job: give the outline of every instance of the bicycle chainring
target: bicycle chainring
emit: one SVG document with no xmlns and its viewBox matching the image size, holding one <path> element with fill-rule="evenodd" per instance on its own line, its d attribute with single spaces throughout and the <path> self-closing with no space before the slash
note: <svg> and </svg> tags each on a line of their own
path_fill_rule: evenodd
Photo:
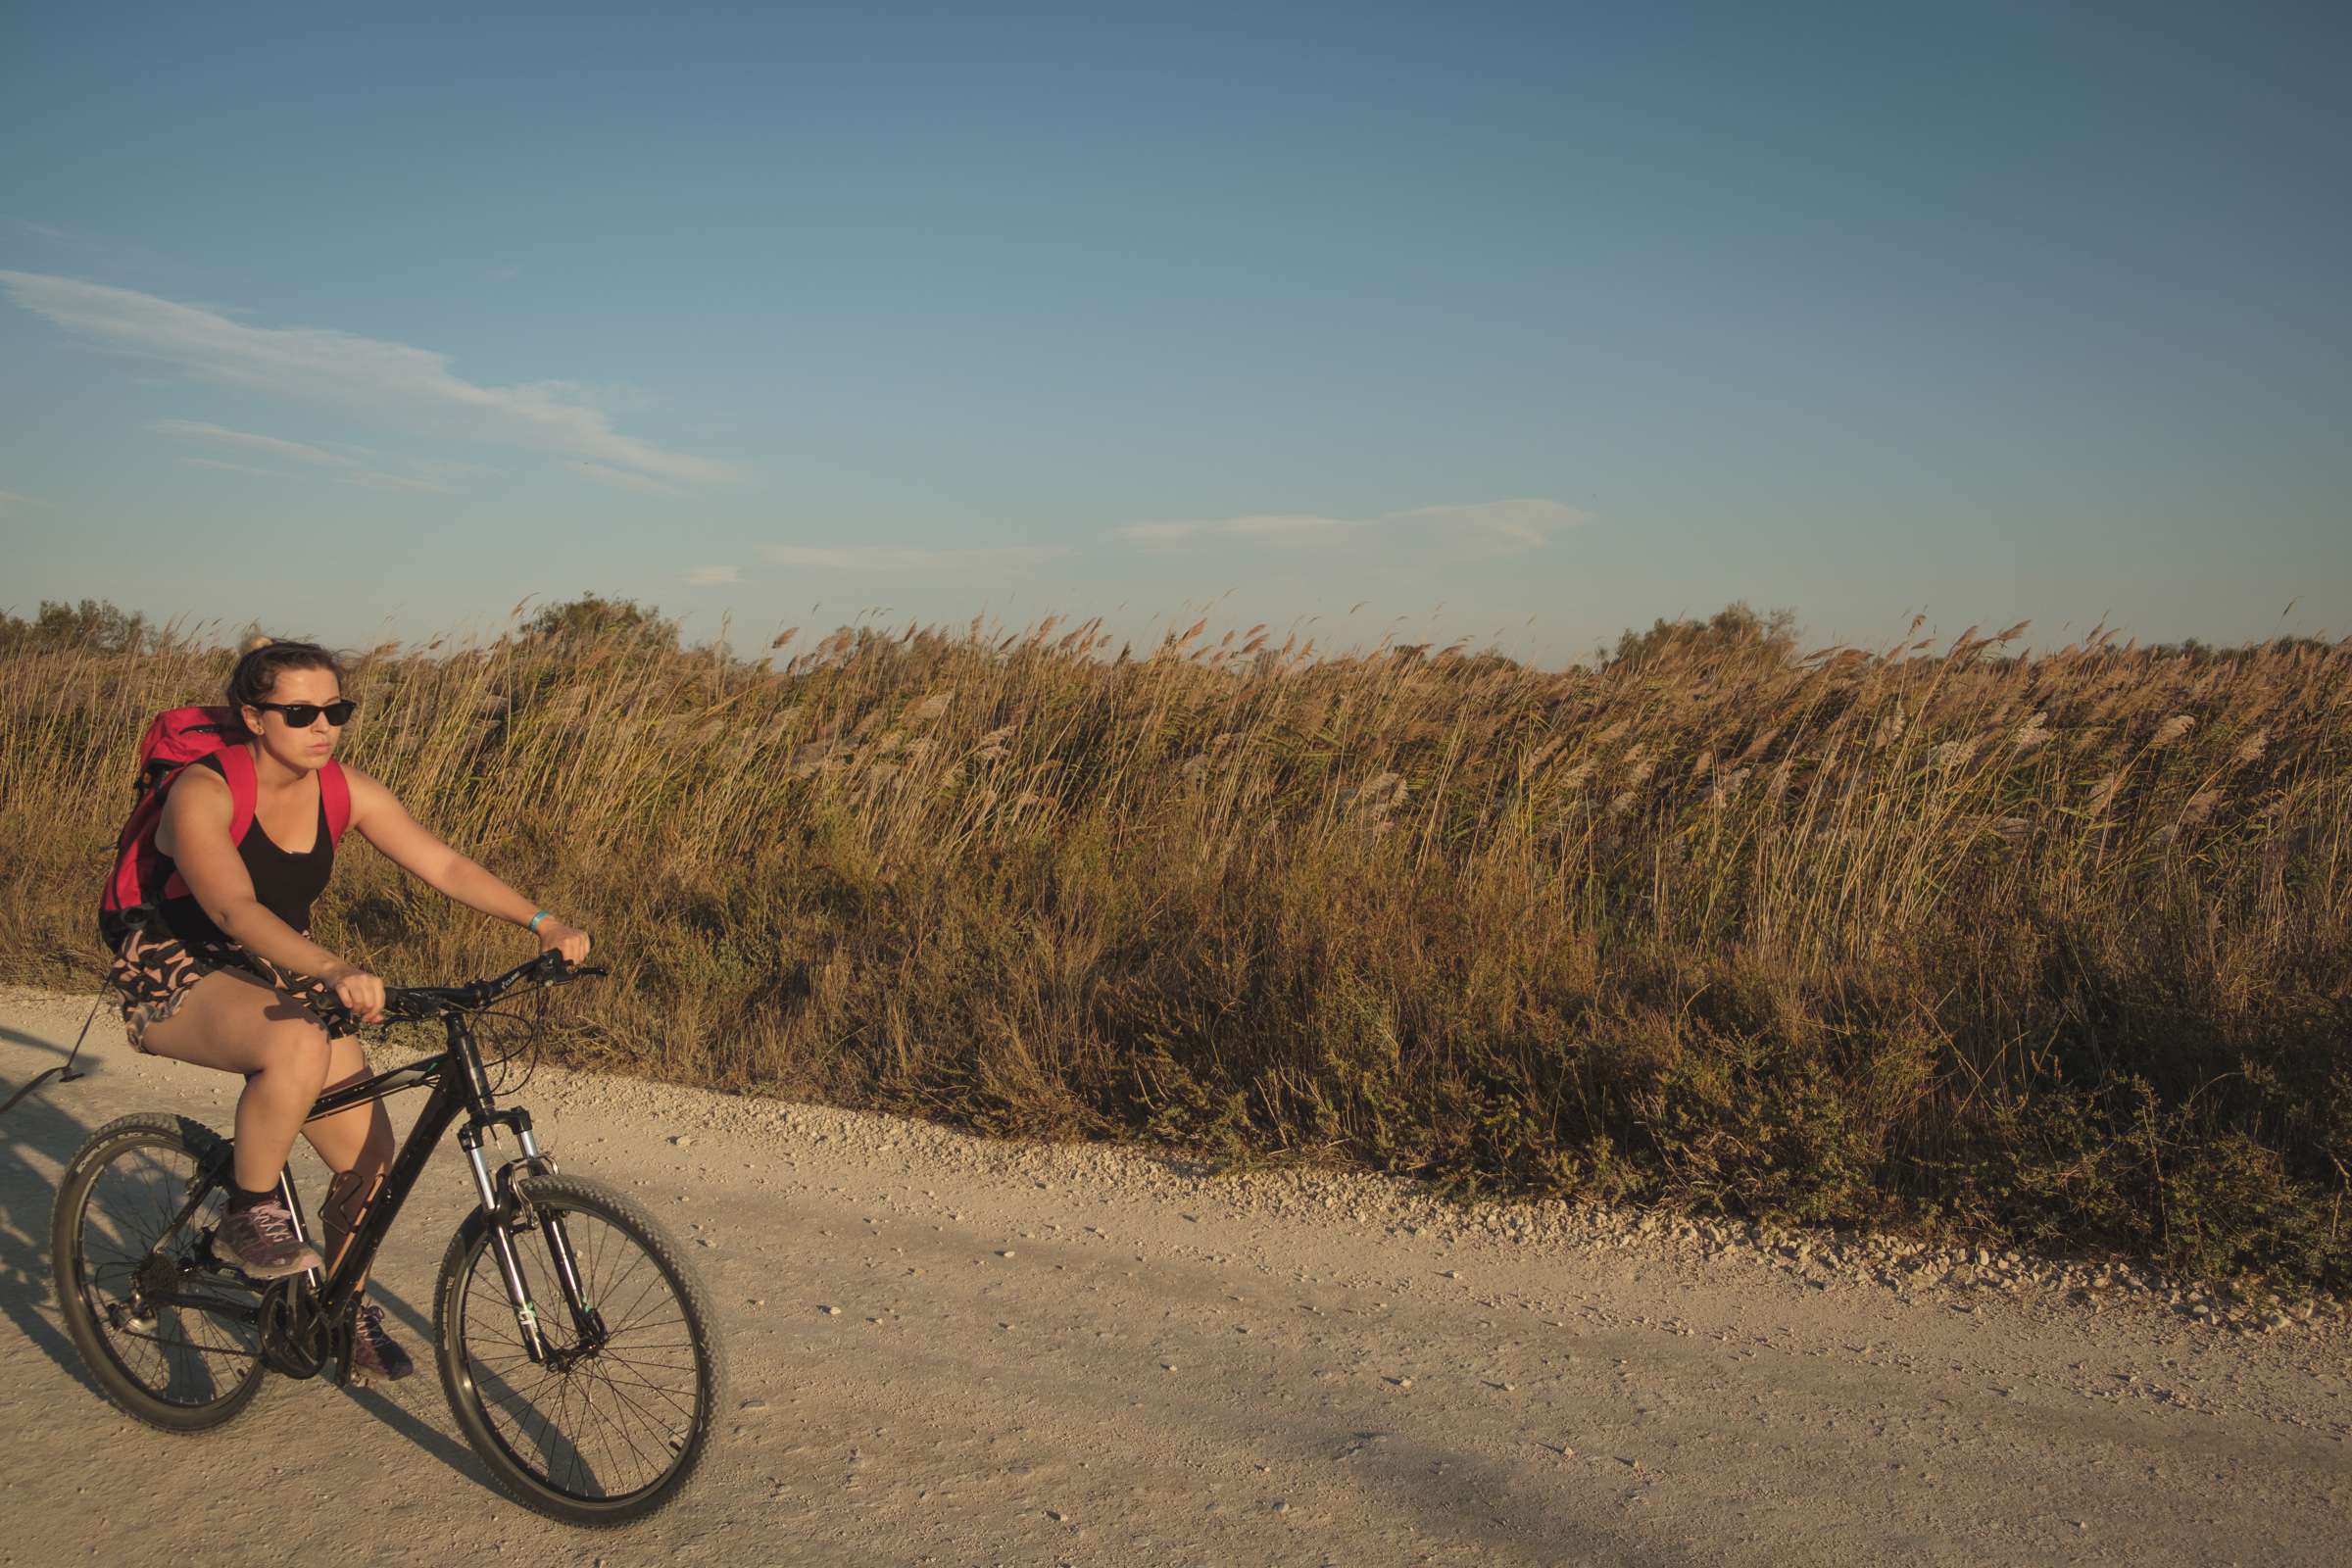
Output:
<svg viewBox="0 0 2352 1568">
<path fill-rule="evenodd" d="M 259 1332 L 261 1355 L 271 1368 L 291 1378 L 306 1379 L 317 1377 L 327 1368 L 334 1351 L 332 1331 L 306 1277 L 293 1275 L 270 1282 L 265 1290 L 260 1310 Z"/>
</svg>

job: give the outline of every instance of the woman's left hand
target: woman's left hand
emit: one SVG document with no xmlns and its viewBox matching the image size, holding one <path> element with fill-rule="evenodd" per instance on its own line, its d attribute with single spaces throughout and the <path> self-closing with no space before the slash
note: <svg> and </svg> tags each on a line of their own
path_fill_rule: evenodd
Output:
<svg viewBox="0 0 2352 1568">
<path fill-rule="evenodd" d="M 587 932 L 550 917 L 540 922 L 538 933 L 543 951 L 560 950 L 566 963 L 577 964 L 585 960 L 592 944 Z"/>
</svg>

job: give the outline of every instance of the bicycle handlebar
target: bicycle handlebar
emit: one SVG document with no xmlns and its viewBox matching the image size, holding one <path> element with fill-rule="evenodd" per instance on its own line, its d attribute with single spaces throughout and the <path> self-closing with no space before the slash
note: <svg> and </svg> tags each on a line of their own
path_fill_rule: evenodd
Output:
<svg viewBox="0 0 2352 1568">
<path fill-rule="evenodd" d="M 429 1020 L 464 1011 L 479 1010 L 517 985 L 534 981 L 546 984 L 563 983 L 585 976 L 610 973 L 602 965 L 567 965 L 559 950 L 550 949 L 502 975 L 456 987 L 386 987 L 384 1006 L 385 1022 Z"/>
</svg>

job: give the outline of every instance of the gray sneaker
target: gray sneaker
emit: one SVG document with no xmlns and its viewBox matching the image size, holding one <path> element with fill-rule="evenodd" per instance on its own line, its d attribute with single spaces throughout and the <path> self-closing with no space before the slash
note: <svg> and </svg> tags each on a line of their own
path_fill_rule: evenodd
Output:
<svg viewBox="0 0 2352 1568">
<path fill-rule="evenodd" d="M 381 1307 L 371 1302 L 359 1306 L 355 1323 L 351 1372 L 353 1380 L 363 1385 L 404 1379 L 414 1371 L 414 1364 L 407 1351 L 394 1341 L 383 1327 Z"/>
<path fill-rule="evenodd" d="M 242 1210 L 228 1212 L 215 1233 L 214 1249 L 251 1278 L 272 1279 L 322 1267 L 322 1259 L 314 1248 L 297 1238 L 290 1213 L 280 1198 L 275 1196 Z"/>
</svg>

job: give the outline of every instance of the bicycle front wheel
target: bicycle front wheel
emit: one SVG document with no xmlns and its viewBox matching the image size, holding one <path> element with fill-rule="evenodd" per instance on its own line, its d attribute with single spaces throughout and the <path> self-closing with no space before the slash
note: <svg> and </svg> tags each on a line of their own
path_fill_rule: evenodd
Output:
<svg viewBox="0 0 2352 1568">
<path fill-rule="evenodd" d="M 525 1212 L 509 1237 L 547 1353 L 537 1362 L 528 1355 L 492 1242 L 492 1222 L 477 1210 L 459 1231 L 445 1258 L 436 1297 L 437 1357 L 444 1388 L 462 1432 L 500 1482 L 523 1504 L 576 1526 L 617 1525 L 644 1517 L 675 1498 L 704 1457 L 722 1396 L 723 1368 L 709 1298 L 670 1239 L 643 1207 L 601 1183 L 551 1174 L 519 1180 Z M 577 1276 L 580 1305 L 594 1315 L 585 1330 L 561 1278 L 551 1221 L 560 1221 Z"/>
<path fill-rule="evenodd" d="M 112 1402 L 142 1421 L 170 1432 L 190 1433 L 220 1426 L 241 1412 L 259 1392 L 265 1375 L 256 1321 L 260 1296 L 250 1281 L 211 1257 L 208 1241 L 221 1220 L 225 1190 L 209 1172 L 224 1165 L 225 1143 L 202 1124 L 164 1112 L 127 1116 L 101 1127 L 72 1158 L 61 1181 L 51 1223 L 53 1269 L 62 1317 L 97 1385 Z M 198 1188 L 210 1189 L 175 1232 L 172 1225 Z"/>
</svg>

